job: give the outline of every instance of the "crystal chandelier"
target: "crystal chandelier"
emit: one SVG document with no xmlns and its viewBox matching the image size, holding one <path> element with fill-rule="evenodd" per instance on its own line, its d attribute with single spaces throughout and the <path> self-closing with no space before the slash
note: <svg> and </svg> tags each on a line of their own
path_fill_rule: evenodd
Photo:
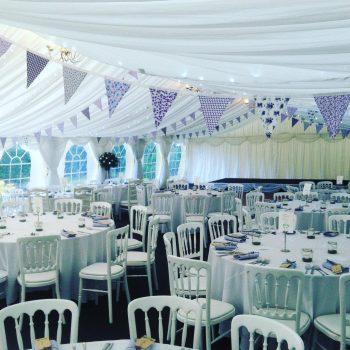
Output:
<svg viewBox="0 0 350 350">
<path fill-rule="evenodd" d="M 49 53 L 50 58 L 56 60 L 66 63 L 73 63 L 73 64 L 77 63 L 81 61 L 81 56 L 76 52 L 63 47 L 55 47 L 47 44 L 47 48 Z"/>
</svg>

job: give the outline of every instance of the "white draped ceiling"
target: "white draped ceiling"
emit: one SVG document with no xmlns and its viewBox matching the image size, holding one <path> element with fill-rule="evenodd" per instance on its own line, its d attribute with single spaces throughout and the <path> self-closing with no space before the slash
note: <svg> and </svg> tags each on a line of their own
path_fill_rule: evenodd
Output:
<svg viewBox="0 0 350 350">
<path fill-rule="evenodd" d="M 269 0 L 219 0 L 107 1 L 77 1 L 66 0 L 16 1 L 2 0 L 0 14 L 0 36 L 16 44 L 0 59 L 0 136 L 8 137 L 29 135 L 52 126 L 54 136 L 94 136 L 106 137 L 143 136 L 155 130 L 149 87 L 178 90 L 179 94 L 160 127 L 167 127 L 168 133 L 179 134 L 204 130 L 206 125 L 200 111 L 195 122 L 187 117 L 187 125 L 181 125 L 181 119 L 200 108 L 197 94 L 187 91 L 186 82 L 201 89 L 201 94 L 218 94 L 235 97 L 235 101 L 222 117 L 221 122 L 232 120 L 249 110 L 243 99 L 259 95 L 291 96 L 291 104 L 299 108 L 299 112 L 317 109 L 312 96 L 316 94 L 350 92 L 350 53 L 349 48 L 350 26 L 350 3 L 346 0 L 291 1 Z M 64 105 L 62 70 L 62 64 L 50 62 L 28 90 L 26 86 L 25 49 L 47 56 L 46 45 L 52 42 L 75 49 L 85 57 L 74 67 L 87 71 L 88 75 L 68 104 Z M 103 76 L 130 82 L 132 86 L 115 111 L 113 117 L 109 119 Z M 101 96 L 104 110 L 92 107 L 90 121 L 80 111 L 92 104 Z M 127 72 L 140 69 L 145 72 L 136 79 Z M 63 120 L 65 124 L 64 135 L 55 126 Z M 73 115 L 78 115 L 78 128 L 69 121 Z M 246 121 L 232 125 L 233 129 L 250 122 Z M 350 123 L 349 111 L 344 118 L 344 124 Z M 176 133 L 171 127 L 177 122 Z"/>
</svg>

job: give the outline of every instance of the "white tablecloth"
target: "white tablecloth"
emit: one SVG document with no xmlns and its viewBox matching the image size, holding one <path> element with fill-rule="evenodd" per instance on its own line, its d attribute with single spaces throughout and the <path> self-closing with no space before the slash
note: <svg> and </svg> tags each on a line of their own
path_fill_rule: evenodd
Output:
<svg viewBox="0 0 350 350">
<path fill-rule="evenodd" d="M 60 273 L 60 282 L 61 298 L 76 299 L 78 294 L 79 275 L 79 271 L 84 267 L 95 262 L 105 261 L 106 257 L 105 239 L 106 233 L 112 228 L 92 228 L 92 220 L 86 217 L 86 228 L 78 228 L 78 219 L 82 216 L 78 215 L 65 215 L 63 219 L 59 219 L 51 213 L 47 213 L 39 218 L 43 223 L 43 232 L 35 232 L 38 235 L 60 234 L 62 229 L 70 230 L 77 233 L 76 238 L 68 238 L 62 237 L 61 246 Z M 19 270 L 16 246 L 16 240 L 21 237 L 29 236 L 34 231 L 34 222 L 38 218 L 32 214 L 28 214 L 27 221 L 23 223 L 19 222 L 19 218 L 7 218 L 7 228 L 0 230 L 0 236 L 7 232 L 12 234 L 0 237 L 0 269 L 8 271 L 8 278 L 6 294 L 8 303 L 14 303 L 18 297 L 19 287 L 16 280 Z M 77 231 L 82 231 L 88 234 L 78 233 Z M 115 226 L 111 219 L 111 227 Z"/>
<path fill-rule="evenodd" d="M 238 244 L 238 251 L 259 251 L 261 258 L 265 258 L 271 260 L 268 266 L 275 267 L 279 267 L 281 263 L 287 259 L 297 262 L 297 269 L 305 272 L 305 264 L 302 260 L 301 248 L 313 248 L 313 264 L 321 265 L 328 258 L 347 266 L 350 266 L 350 240 L 343 236 L 332 238 L 326 237 L 319 235 L 313 240 L 307 239 L 305 235 L 297 233 L 296 235 L 287 235 L 287 247 L 292 251 L 289 253 L 280 252 L 283 247 L 283 235 L 277 235 L 267 234 L 262 236 L 262 242 L 261 246 L 252 246 L 250 236 L 246 243 Z M 242 261 L 234 260 L 232 255 L 224 256 L 218 256 L 211 246 L 208 260 L 212 267 L 212 294 L 213 298 L 231 303 L 235 306 L 238 313 L 248 313 L 248 301 L 247 296 L 245 266 L 252 260 Z M 312 317 L 318 316 L 323 314 L 336 312 L 339 306 L 338 293 L 338 276 L 332 275 L 330 271 L 330 276 L 321 276 L 317 271 L 312 275 L 307 274 L 303 298 L 302 311 L 306 312 Z M 327 251 L 327 243 L 329 240 L 338 242 L 338 254 L 329 255 Z"/>
</svg>

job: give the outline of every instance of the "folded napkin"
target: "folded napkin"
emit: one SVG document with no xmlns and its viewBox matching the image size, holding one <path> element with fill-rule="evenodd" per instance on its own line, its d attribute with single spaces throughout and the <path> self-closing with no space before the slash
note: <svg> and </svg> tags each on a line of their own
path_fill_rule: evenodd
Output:
<svg viewBox="0 0 350 350">
<path fill-rule="evenodd" d="M 95 221 L 97 222 L 93 221 L 93 225 L 91 226 L 96 227 L 109 227 L 109 223 L 105 223 L 97 221 Z"/>
<path fill-rule="evenodd" d="M 287 260 L 284 261 L 280 266 L 281 268 L 285 268 L 294 269 L 298 266 L 297 265 L 295 261 L 291 261 L 287 259 Z"/>
<path fill-rule="evenodd" d="M 337 232 L 331 231 L 327 231 L 323 233 L 324 236 L 329 237 L 335 237 L 339 235 L 339 233 Z"/>
<path fill-rule="evenodd" d="M 349 272 L 349 267 L 345 267 L 342 265 L 331 260 L 328 259 L 321 265 L 325 268 L 331 271 L 335 274 L 340 274 L 344 273 Z"/>
<path fill-rule="evenodd" d="M 244 243 L 246 241 L 246 237 L 244 237 L 238 238 L 227 235 L 224 235 L 224 238 L 226 241 L 238 243 Z"/>
<path fill-rule="evenodd" d="M 72 231 L 67 230 L 63 229 L 61 232 L 61 235 L 67 238 L 71 238 L 77 236 L 75 235 L 77 234 Z"/>
<path fill-rule="evenodd" d="M 236 249 L 238 247 L 235 245 L 216 245 L 215 248 L 216 251 L 232 251 Z"/>
<path fill-rule="evenodd" d="M 294 209 L 296 210 L 294 211 L 303 211 L 303 207 L 298 207 Z"/>
<path fill-rule="evenodd" d="M 259 252 L 251 252 L 247 253 L 242 253 L 236 254 L 234 255 L 234 259 L 240 260 L 244 260 L 255 259 L 259 257 Z"/>
<path fill-rule="evenodd" d="M 101 216 L 97 215 L 93 216 L 92 214 L 91 218 L 92 217 L 94 221 L 108 220 L 110 218 L 106 216 Z"/>
</svg>

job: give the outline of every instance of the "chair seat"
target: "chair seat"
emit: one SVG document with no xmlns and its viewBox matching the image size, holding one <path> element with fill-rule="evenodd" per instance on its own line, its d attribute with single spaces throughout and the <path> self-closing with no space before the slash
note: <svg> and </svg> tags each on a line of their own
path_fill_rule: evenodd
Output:
<svg viewBox="0 0 350 350">
<path fill-rule="evenodd" d="M 314 321 L 314 326 L 320 331 L 330 338 L 337 341 L 340 341 L 340 333 L 341 323 L 340 314 L 327 314 L 329 315 L 325 315 L 317 317 Z M 346 330 L 346 342 L 350 344 L 350 325 L 348 324 L 347 323 Z M 346 319 L 349 320 L 350 318 L 350 314 L 346 314 Z"/>
<path fill-rule="evenodd" d="M 207 217 L 211 218 L 215 216 L 222 215 L 222 213 L 220 212 L 212 212 L 208 214 Z"/>
<path fill-rule="evenodd" d="M 175 286 L 177 285 L 181 287 L 181 289 L 188 291 L 188 295 L 194 295 L 197 293 L 203 296 L 206 292 L 206 285 L 207 281 L 206 276 L 204 276 L 200 275 L 198 285 L 198 290 L 197 287 L 197 276 L 190 277 L 190 282 L 188 277 L 183 279 L 183 280 L 179 278 L 176 283 Z"/>
<path fill-rule="evenodd" d="M 148 220 L 154 220 L 158 219 L 160 224 L 164 224 L 169 222 L 171 221 L 171 217 L 170 215 L 162 214 L 158 214 L 150 216 Z"/>
<path fill-rule="evenodd" d="M 132 251 L 128 251 L 127 256 L 127 266 L 145 266 L 147 263 L 147 252 Z M 154 258 L 153 258 L 151 262 L 155 261 L 154 260 Z"/>
<path fill-rule="evenodd" d="M 211 299 L 210 302 L 211 303 L 210 308 L 210 323 L 213 325 L 221 322 L 227 319 L 232 318 L 235 314 L 235 307 L 231 304 L 222 301 Z M 207 313 L 205 308 L 206 300 L 205 298 L 198 298 L 198 302 L 202 307 L 202 325 L 205 326 L 206 322 Z M 180 322 L 185 322 L 186 318 L 186 315 L 183 310 L 180 309 L 178 312 L 177 317 Z M 195 315 L 192 311 L 188 316 L 188 324 L 194 325 L 195 320 Z"/>
<path fill-rule="evenodd" d="M 6 271 L 0 270 L 0 283 L 2 283 L 6 281 L 8 276 L 8 273 Z"/>
<path fill-rule="evenodd" d="M 129 205 L 129 204 L 128 200 L 124 200 L 120 201 L 119 205 L 123 207 L 128 207 Z M 130 205 L 137 205 L 138 203 L 138 201 L 136 200 L 131 200 L 130 203 Z"/>
<path fill-rule="evenodd" d="M 186 222 L 204 222 L 208 219 L 207 218 L 200 215 L 195 215 L 191 216 L 187 216 L 186 218 Z"/>
<path fill-rule="evenodd" d="M 99 262 L 100 263 L 95 263 L 85 267 L 80 271 L 79 276 L 82 278 L 86 278 L 95 279 L 93 278 L 103 279 L 107 278 L 107 263 Z M 111 268 L 111 275 L 112 277 L 116 277 L 122 275 L 123 275 L 124 271 L 123 267 L 119 265 L 112 265 Z"/>
<path fill-rule="evenodd" d="M 54 284 L 56 283 L 56 271 L 46 271 L 48 272 L 31 273 L 25 274 L 25 285 L 29 287 L 44 286 Z M 22 285 L 22 281 L 19 274 L 18 274 L 17 279 L 17 280 L 20 285 Z"/>
<path fill-rule="evenodd" d="M 128 250 L 132 250 L 137 249 L 143 247 L 143 243 L 139 240 L 133 238 L 129 238 L 128 241 Z"/>
</svg>

